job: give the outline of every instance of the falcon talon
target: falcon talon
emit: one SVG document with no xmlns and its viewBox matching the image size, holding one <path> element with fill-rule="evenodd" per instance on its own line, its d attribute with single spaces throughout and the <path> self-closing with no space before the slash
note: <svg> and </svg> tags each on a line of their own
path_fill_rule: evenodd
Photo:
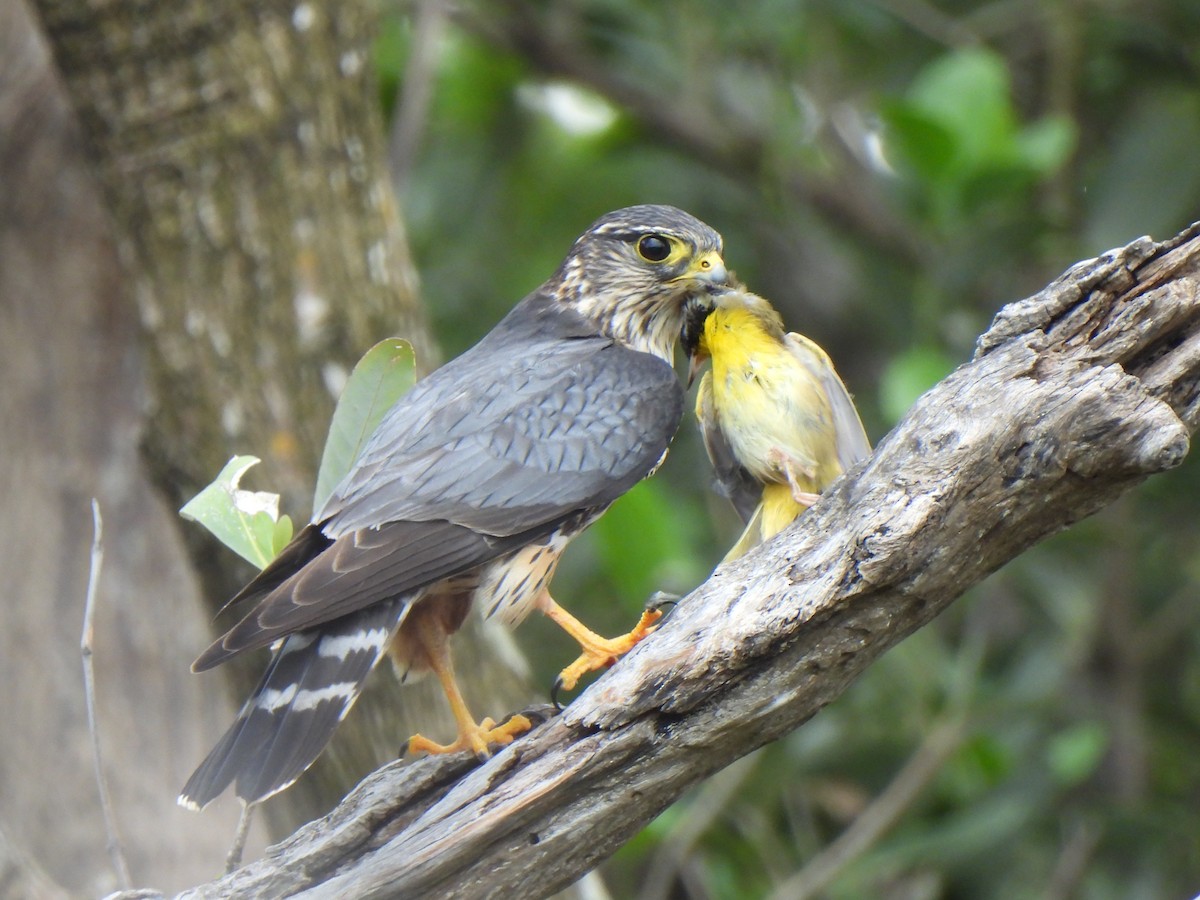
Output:
<svg viewBox="0 0 1200 900">
<path fill-rule="evenodd" d="M 646 610 L 661 612 L 665 606 L 673 610 L 682 599 L 681 595 L 659 590 L 653 593 L 646 602 L 645 607 Z"/>
<path fill-rule="evenodd" d="M 661 465 L 682 417 L 684 392 L 673 367 L 675 346 L 689 320 L 715 305 L 708 293 L 731 287 L 719 233 L 688 214 L 668 206 L 634 206 L 599 217 L 574 243 L 553 276 L 513 308 L 477 345 L 422 379 L 385 413 L 349 471 L 290 544 L 230 602 L 250 611 L 198 657 L 192 668 L 201 672 L 255 648 L 274 647 L 268 669 L 235 721 L 186 783 L 179 802 L 200 809 L 231 785 L 245 803 L 256 803 L 286 788 L 316 760 L 357 697 L 367 676 L 386 653 L 401 672 L 430 669 L 439 680 L 458 725 L 458 742 L 443 746 L 414 737 L 406 752 L 461 748 L 485 754 L 530 727 L 529 719 L 517 716 L 498 728 L 478 727 L 457 687 L 448 641 L 474 606 L 513 625 L 539 608 L 579 640 L 584 655 L 563 673 L 563 688 L 571 689 L 582 674 L 613 662 L 653 629 L 658 613 L 621 638 L 605 642 L 551 600 L 547 589 L 564 548 L 616 500 Z"/>
<path fill-rule="evenodd" d="M 546 703 L 537 703 L 522 710 L 521 714 L 530 720 L 532 724 L 533 729 L 545 723 L 561 711 L 550 704 Z"/>
</svg>

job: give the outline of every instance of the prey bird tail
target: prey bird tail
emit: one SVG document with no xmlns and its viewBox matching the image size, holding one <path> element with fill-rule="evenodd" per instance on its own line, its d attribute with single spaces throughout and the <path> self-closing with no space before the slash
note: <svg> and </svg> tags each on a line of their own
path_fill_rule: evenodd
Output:
<svg viewBox="0 0 1200 900">
<path fill-rule="evenodd" d="M 180 805 L 200 810 L 231 784 L 236 784 L 236 795 L 247 804 L 258 802 L 288 787 L 313 763 L 357 698 L 364 681 L 385 652 L 412 600 L 406 596 L 371 605 L 313 630 L 290 635 L 277 646 L 264 676 L 236 719 L 188 781 L 178 798 Z"/>
</svg>

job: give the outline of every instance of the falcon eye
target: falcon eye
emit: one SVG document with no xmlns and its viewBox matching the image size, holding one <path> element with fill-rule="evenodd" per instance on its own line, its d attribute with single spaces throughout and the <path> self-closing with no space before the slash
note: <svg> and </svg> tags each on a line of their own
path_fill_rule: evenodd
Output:
<svg viewBox="0 0 1200 900">
<path fill-rule="evenodd" d="M 637 243 L 637 251 L 642 258 L 651 262 L 662 262 L 670 255 L 671 249 L 670 241 L 662 235 L 656 234 L 649 234 L 641 237 Z"/>
</svg>

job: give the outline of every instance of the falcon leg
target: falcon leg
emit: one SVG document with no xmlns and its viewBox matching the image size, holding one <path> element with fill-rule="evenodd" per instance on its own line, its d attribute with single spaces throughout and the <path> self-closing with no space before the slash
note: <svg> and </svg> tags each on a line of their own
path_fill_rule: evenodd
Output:
<svg viewBox="0 0 1200 900">
<path fill-rule="evenodd" d="M 556 687 L 571 691 L 585 673 L 610 666 L 639 642 L 655 630 L 662 613 L 660 609 L 647 609 L 630 632 L 612 639 L 606 639 L 593 632 L 553 600 L 548 592 L 543 591 L 537 602 L 537 607 L 581 645 L 582 653 L 575 661 L 561 672 L 556 680 Z"/>
<path fill-rule="evenodd" d="M 458 728 L 458 737 L 452 744 L 438 744 L 419 734 L 413 736 L 408 742 L 407 753 L 442 754 L 470 750 L 481 760 L 491 756 L 489 745 L 505 745 L 512 742 L 515 737 L 531 728 L 532 723 L 524 715 L 514 715 L 503 726 L 497 726 L 492 718 L 486 718 L 477 724 L 469 711 L 454 676 L 447 633 L 435 622 L 421 622 L 421 644 L 429 667 L 438 679 L 446 695 Z"/>
</svg>

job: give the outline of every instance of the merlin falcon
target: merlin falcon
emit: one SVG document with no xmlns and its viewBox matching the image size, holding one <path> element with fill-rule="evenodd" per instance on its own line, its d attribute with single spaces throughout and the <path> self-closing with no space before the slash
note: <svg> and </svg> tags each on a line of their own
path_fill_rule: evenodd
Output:
<svg viewBox="0 0 1200 900">
<path fill-rule="evenodd" d="M 547 588 L 563 548 L 619 497 L 660 465 L 682 417 L 683 390 L 672 364 L 686 303 L 729 284 L 717 231 L 672 206 L 635 206 L 604 215 L 579 237 L 552 278 L 519 303 L 481 342 L 422 380 L 387 412 L 343 481 L 292 543 L 227 605 L 248 604 L 250 611 L 198 657 L 192 669 L 204 671 L 248 650 L 272 647 L 268 668 L 234 722 L 182 789 L 181 804 L 200 809 L 230 786 L 249 805 L 289 787 L 317 758 L 354 702 L 367 675 L 387 652 L 400 672 L 432 671 L 442 684 L 457 722 L 459 738 L 447 746 L 414 736 L 409 751 L 444 752 L 468 749 L 482 757 L 531 726 L 521 715 L 500 726 L 472 718 L 454 681 L 448 641 L 473 607 L 513 624 L 538 608 L 581 643 L 582 653 L 559 677 L 567 689 L 584 673 L 609 665 L 655 627 L 656 613 L 647 613 L 630 633 L 610 641 L 593 634 L 554 601 Z"/>
</svg>

